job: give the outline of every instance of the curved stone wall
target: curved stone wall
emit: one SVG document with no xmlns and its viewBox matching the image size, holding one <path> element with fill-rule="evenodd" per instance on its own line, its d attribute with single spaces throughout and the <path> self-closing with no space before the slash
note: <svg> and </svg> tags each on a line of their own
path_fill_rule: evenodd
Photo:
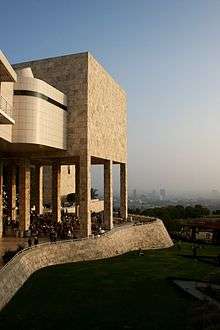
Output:
<svg viewBox="0 0 220 330">
<path fill-rule="evenodd" d="M 101 237 L 70 241 L 63 241 L 55 243 L 45 243 L 24 251 L 13 258 L 0 272 L 0 310 L 6 305 L 16 292 L 20 288 L 33 272 L 41 268 L 52 265 L 66 263 L 88 260 L 102 259 L 111 257 L 131 251 L 140 249 L 154 249 L 167 248 L 173 245 L 172 241 L 169 236 L 161 220 L 154 221 L 141 225 L 125 225 L 114 229 Z"/>
</svg>

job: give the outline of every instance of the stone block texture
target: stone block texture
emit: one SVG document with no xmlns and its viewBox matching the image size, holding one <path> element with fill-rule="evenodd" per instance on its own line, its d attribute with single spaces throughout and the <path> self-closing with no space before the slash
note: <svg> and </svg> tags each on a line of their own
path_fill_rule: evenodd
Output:
<svg viewBox="0 0 220 330">
<path fill-rule="evenodd" d="M 63 165 L 65 166 L 61 166 L 61 192 L 60 190 L 61 196 L 61 200 L 64 201 L 66 200 L 66 196 L 71 193 L 75 193 L 75 166 L 73 165 Z M 52 166 L 43 166 L 43 204 L 50 204 L 51 206 L 52 196 Z"/>
<path fill-rule="evenodd" d="M 92 156 L 124 163 L 127 161 L 127 126 L 126 103 L 126 97 L 125 93 L 122 89 L 96 60 L 92 55 L 87 53 L 76 54 L 22 63 L 14 65 L 14 69 L 30 66 L 35 77 L 43 80 L 61 91 L 67 95 L 68 116 L 67 125 L 67 147 L 68 155 L 79 155 L 85 152 Z"/>
<path fill-rule="evenodd" d="M 30 66 L 35 77 L 43 80 L 66 94 L 67 98 L 68 113 L 67 124 L 67 149 L 69 155 L 78 155 L 80 151 L 87 151 L 87 113 L 88 73 L 88 53 L 80 53 L 82 54 L 77 54 L 58 57 L 22 63 L 14 66 L 15 69 L 18 68 Z"/>
<path fill-rule="evenodd" d="M 125 93 L 122 89 L 104 69 L 89 53 L 88 58 L 88 121 L 89 125 L 88 129 L 89 143 L 89 148 L 91 155 L 106 159 L 111 159 L 118 162 L 127 163 L 127 126 L 126 103 L 126 97 Z"/>
<path fill-rule="evenodd" d="M 91 186 L 91 164 L 103 164 L 107 161 L 111 161 L 112 164 L 117 163 L 126 165 L 127 161 L 127 126 L 126 103 L 126 97 L 125 93 L 122 89 L 95 59 L 92 55 L 88 52 L 28 62 L 15 65 L 14 68 L 19 69 L 26 67 L 30 67 L 35 77 L 44 81 L 58 89 L 67 96 L 67 105 L 68 111 L 67 116 L 66 139 L 67 150 L 61 150 L 55 149 L 41 155 L 45 159 L 58 157 L 57 163 L 73 165 L 79 164 L 79 187 L 78 191 L 79 201 L 79 213 L 82 236 L 89 236 L 91 232 L 90 192 Z M 111 177 L 108 178 L 109 184 L 108 190 L 105 195 L 108 200 L 105 205 L 105 217 L 110 229 L 112 226 L 112 214 L 111 201 L 112 181 Z M 127 171 L 125 171 L 121 185 L 123 195 L 121 206 L 123 218 L 127 219 L 127 175 Z"/>
<path fill-rule="evenodd" d="M 31 179 L 30 166 L 30 161 L 26 160 L 20 164 L 19 169 L 19 218 L 20 230 L 23 232 L 29 229 L 30 223 L 30 183 Z"/>
<path fill-rule="evenodd" d="M 15 164 L 11 163 L 9 167 L 9 173 L 8 191 L 8 197 L 9 211 L 8 215 L 14 220 L 16 219 L 16 175 L 17 169 Z"/>
<path fill-rule="evenodd" d="M 46 243 L 27 250 L 18 255 L 5 267 L 0 271 L 0 310 L 6 305 L 31 274 L 41 268 L 57 264 L 99 259 L 108 258 L 131 251 L 140 249 L 158 249 L 171 247 L 173 244 L 161 220 L 156 221 L 137 226 L 127 225 L 114 229 L 107 234 L 100 237 L 84 239 L 76 241 L 62 241 L 55 244 Z"/>
</svg>

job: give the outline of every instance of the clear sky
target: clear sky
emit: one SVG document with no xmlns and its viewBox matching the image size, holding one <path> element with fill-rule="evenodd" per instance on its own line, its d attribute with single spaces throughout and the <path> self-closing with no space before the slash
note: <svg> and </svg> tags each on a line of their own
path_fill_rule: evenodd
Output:
<svg viewBox="0 0 220 330">
<path fill-rule="evenodd" d="M 129 180 L 130 189 L 152 190 L 161 186 L 171 191 L 209 191 L 214 188 L 220 189 L 220 21 L 220 0 L 66 0 L 8 0 L 0 2 L 0 47 L 12 63 L 28 60 L 79 52 L 89 50 L 125 89 L 128 96 Z"/>
</svg>

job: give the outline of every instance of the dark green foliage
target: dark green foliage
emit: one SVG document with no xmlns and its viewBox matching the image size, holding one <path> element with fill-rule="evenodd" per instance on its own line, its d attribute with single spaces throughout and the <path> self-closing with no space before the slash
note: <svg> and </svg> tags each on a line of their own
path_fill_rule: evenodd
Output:
<svg viewBox="0 0 220 330">
<path fill-rule="evenodd" d="M 94 199 L 98 198 L 98 190 L 94 188 L 91 188 L 91 199 Z"/>
<path fill-rule="evenodd" d="M 185 207 L 185 208 L 181 205 L 177 205 L 175 206 L 157 207 L 149 209 L 147 209 L 141 212 L 142 215 L 148 216 L 157 217 L 163 220 L 182 219 L 188 219 L 204 217 L 209 215 L 210 213 L 209 209 L 200 205 L 195 205 L 194 207 L 190 206 Z"/>
<path fill-rule="evenodd" d="M 216 210 L 212 212 L 214 216 L 215 215 L 220 215 L 220 210 Z"/>
<path fill-rule="evenodd" d="M 67 195 L 67 202 L 71 205 L 75 203 L 76 201 L 76 195 L 75 193 L 71 193 Z M 91 199 L 95 199 L 98 198 L 98 190 L 94 188 L 91 188 Z"/>
<path fill-rule="evenodd" d="M 67 195 L 67 202 L 72 205 L 74 202 L 75 204 L 76 198 L 76 194 L 75 193 L 71 193 Z"/>
</svg>

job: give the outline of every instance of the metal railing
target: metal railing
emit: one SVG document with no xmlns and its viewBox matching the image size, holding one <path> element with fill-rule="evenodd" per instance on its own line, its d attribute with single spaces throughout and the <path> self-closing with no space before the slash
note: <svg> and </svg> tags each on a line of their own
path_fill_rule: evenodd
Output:
<svg viewBox="0 0 220 330">
<path fill-rule="evenodd" d="M 12 118 L 12 109 L 13 111 L 12 107 L 4 97 L 0 95 L 0 110 L 2 110 L 6 114 Z"/>
</svg>

